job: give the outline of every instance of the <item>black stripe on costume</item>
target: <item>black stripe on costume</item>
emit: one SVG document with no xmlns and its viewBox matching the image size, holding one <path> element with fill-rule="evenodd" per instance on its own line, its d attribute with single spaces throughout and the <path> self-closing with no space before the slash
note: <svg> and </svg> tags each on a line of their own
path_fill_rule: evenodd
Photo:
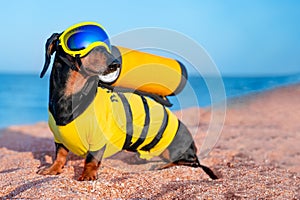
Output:
<svg viewBox="0 0 300 200">
<path fill-rule="evenodd" d="M 123 93 L 118 93 L 119 96 L 123 104 L 124 109 L 126 116 L 126 138 L 123 146 L 122 149 L 126 149 L 130 147 L 131 144 L 131 140 L 133 135 L 133 122 L 132 111 L 130 105 L 128 101 Z"/>
<path fill-rule="evenodd" d="M 141 134 L 136 142 L 130 146 L 127 150 L 133 151 L 137 151 L 136 150 L 145 140 L 149 129 L 150 119 L 149 107 L 147 101 L 145 97 L 141 96 L 142 102 L 143 100 L 144 110 L 146 115 L 145 117 L 144 126 L 142 130 Z"/>
<path fill-rule="evenodd" d="M 163 121 L 159 130 L 157 134 L 153 140 L 148 144 L 141 148 L 141 150 L 145 151 L 149 151 L 160 141 L 167 126 L 168 122 L 168 114 L 165 108 L 166 107 L 163 107 L 164 111 L 164 114 Z"/>
</svg>

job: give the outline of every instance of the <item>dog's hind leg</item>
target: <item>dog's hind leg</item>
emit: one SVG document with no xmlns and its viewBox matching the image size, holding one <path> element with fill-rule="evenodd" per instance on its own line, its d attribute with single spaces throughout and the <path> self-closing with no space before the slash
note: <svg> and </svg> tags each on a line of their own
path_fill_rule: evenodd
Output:
<svg viewBox="0 0 300 200">
<path fill-rule="evenodd" d="M 193 167 L 199 167 L 203 169 L 212 179 L 217 179 L 218 177 L 214 174 L 212 170 L 205 166 L 201 165 L 199 160 L 197 156 L 197 149 L 191 134 L 186 127 L 182 122 L 179 122 L 179 127 L 177 133 L 175 137 L 171 143 L 167 148 L 161 155 L 161 158 L 169 163 L 159 169 L 165 169 L 174 166 L 179 165 L 183 165 Z"/>
<path fill-rule="evenodd" d="M 62 170 L 66 162 L 67 156 L 69 151 L 63 144 L 55 143 L 56 149 L 56 157 L 53 163 L 50 167 L 41 169 L 40 170 L 39 169 L 37 173 L 41 175 L 56 175 L 62 173 Z"/>
</svg>

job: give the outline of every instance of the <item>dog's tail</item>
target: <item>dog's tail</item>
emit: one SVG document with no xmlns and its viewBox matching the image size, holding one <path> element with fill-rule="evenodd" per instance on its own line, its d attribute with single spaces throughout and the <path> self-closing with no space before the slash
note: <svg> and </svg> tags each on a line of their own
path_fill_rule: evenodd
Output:
<svg viewBox="0 0 300 200">
<path fill-rule="evenodd" d="M 199 159 L 197 155 L 197 148 L 191 134 L 183 123 L 179 121 L 179 127 L 177 133 L 175 137 L 167 149 L 168 151 L 168 156 L 167 160 L 171 161 L 173 164 L 178 165 L 183 165 L 198 168 L 198 167 L 202 168 L 205 173 L 212 179 L 218 179 L 218 178 L 211 169 L 203 165 L 201 165 Z"/>
<path fill-rule="evenodd" d="M 201 164 L 198 158 L 198 157 L 195 152 L 197 151 L 193 150 L 197 147 L 195 146 L 194 142 L 193 142 L 190 147 L 179 159 L 174 162 L 172 162 L 176 165 L 183 165 L 198 168 L 202 168 L 202 169 L 212 180 L 218 179 L 218 176 L 208 167 Z"/>
<path fill-rule="evenodd" d="M 201 167 L 206 174 L 212 179 L 214 180 L 218 179 L 218 178 L 212 170 L 208 167 L 201 164 L 200 163 L 200 162 L 197 156 L 195 157 L 197 157 L 196 161 L 197 161 L 199 167 Z"/>
</svg>

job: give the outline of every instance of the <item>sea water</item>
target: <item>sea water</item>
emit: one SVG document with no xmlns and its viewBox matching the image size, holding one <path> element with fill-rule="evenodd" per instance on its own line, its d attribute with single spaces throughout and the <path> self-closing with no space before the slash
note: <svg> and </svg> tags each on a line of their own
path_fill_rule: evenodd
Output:
<svg viewBox="0 0 300 200">
<path fill-rule="evenodd" d="M 0 76 L 0 128 L 12 125 L 29 124 L 36 123 L 42 121 L 47 121 L 48 115 L 48 104 L 49 76 L 46 76 L 42 79 L 40 79 L 38 74 L 6 74 L 2 73 Z M 222 79 L 227 98 L 231 98 L 255 92 L 262 91 L 281 86 L 300 82 L 300 75 L 294 75 L 292 76 L 257 77 L 223 77 Z M 189 107 L 199 106 L 202 107 L 208 106 L 212 103 L 210 86 L 207 85 L 208 82 L 213 82 L 218 79 L 214 77 L 208 77 L 204 78 L 199 76 L 190 76 L 187 89 L 183 90 L 178 96 L 168 98 L 173 104 L 170 110 L 177 110 Z M 222 89 L 221 84 L 214 86 L 218 89 Z"/>
<path fill-rule="evenodd" d="M 16 124 L 25 124 L 34 123 L 47 120 L 48 115 L 47 114 L 48 87 L 48 82 L 47 78 L 44 79 L 40 79 L 38 74 L 0 74 L 0 128 L 11 125 Z"/>
</svg>

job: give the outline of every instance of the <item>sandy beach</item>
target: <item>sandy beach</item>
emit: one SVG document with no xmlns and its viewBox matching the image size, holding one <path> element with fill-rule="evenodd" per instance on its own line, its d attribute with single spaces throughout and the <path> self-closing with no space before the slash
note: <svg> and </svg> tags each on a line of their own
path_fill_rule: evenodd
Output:
<svg viewBox="0 0 300 200">
<path fill-rule="evenodd" d="M 54 156 L 53 136 L 45 122 L 32 125 L 14 126 L 0 130 L 0 198 L 5 199 L 19 198 L 24 199 L 127 199 L 300 199 L 300 105 L 299 101 L 300 93 L 300 85 L 293 85 L 229 100 L 227 108 L 225 124 L 218 142 L 212 152 L 201 162 L 214 170 L 221 179 L 212 180 L 200 169 L 185 167 L 175 167 L 164 170 L 150 170 L 151 166 L 157 164 L 158 160 L 144 164 L 131 163 L 132 154 L 121 154 L 109 159 L 104 160 L 99 172 L 97 181 L 83 182 L 77 181 L 83 168 L 83 159 L 71 154 L 62 174 L 55 176 L 41 176 L 36 174 L 37 170 L 50 164 Z M 210 123 L 210 108 L 191 108 L 183 111 L 188 129 L 199 128 L 195 139 L 199 142 Z M 193 120 L 198 118 L 200 114 L 201 121 Z"/>
</svg>

